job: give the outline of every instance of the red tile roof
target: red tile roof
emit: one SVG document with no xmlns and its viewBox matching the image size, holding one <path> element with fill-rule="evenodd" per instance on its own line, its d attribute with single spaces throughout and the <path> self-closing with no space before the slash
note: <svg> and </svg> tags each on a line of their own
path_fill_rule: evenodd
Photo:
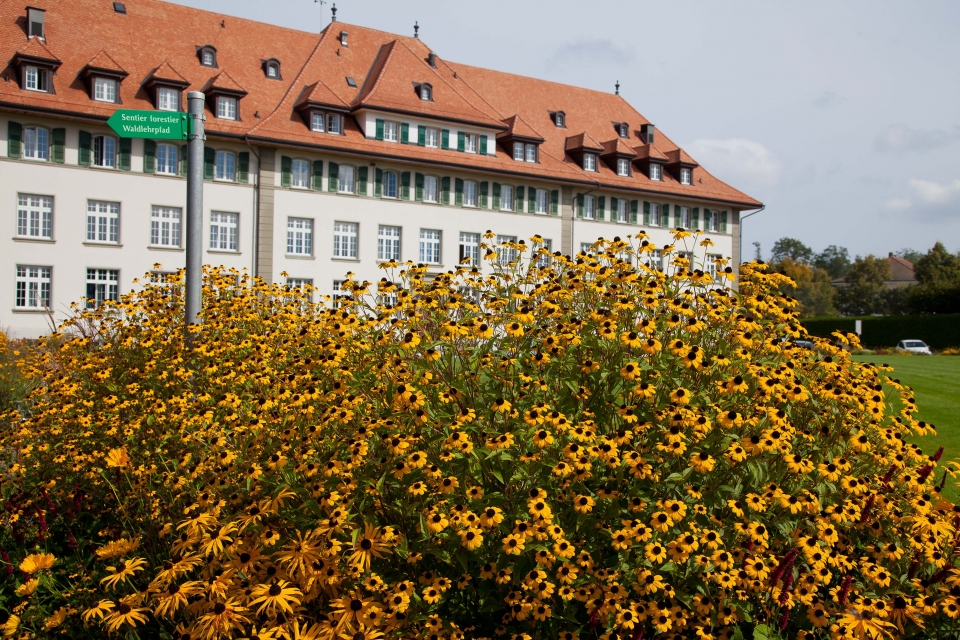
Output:
<svg viewBox="0 0 960 640">
<path fill-rule="evenodd" d="M 653 145 L 649 144 L 644 144 L 634 148 L 636 149 L 637 159 L 642 160 L 651 159 L 664 161 L 668 161 L 668 156 Z"/>
<path fill-rule="evenodd" d="M 615 138 L 602 143 L 603 151 L 603 155 L 620 155 L 633 158 L 638 154 L 620 137 Z"/>
<path fill-rule="evenodd" d="M 212 92 L 219 89 L 230 93 L 247 94 L 246 90 L 236 82 L 228 72 L 224 70 L 210 79 L 203 88 L 202 90 L 206 92 Z"/>
<path fill-rule="evenodd" d="M 0 108 L 18 111 L 48 111 L 82 119 L 105 120 L 119 105 L 93 102 L 77 74 L 102 51 L 130 75 L 119 86 L 123 108 L 153 109 L 151 94 L 142 87 L 147 78 L 181 80 L 198 90 L 215 77 L 215 86 L 248 92 L 239 102 L 239 120 L 206 119 L 207 135 L 247 135 L 253 141 L 331 150 L 559 180 L 687 197 L 717 200 L 747 208 L 757 208 L 761 203 L 715 178 L 702 167 L 695 169 L 693 185 L 681 185 L 668 174 L 662 182 L 651 181 L 639 172 L 624 178 L 602 163 L 596 173 L 586 173 L 566 152 L 567 137 L 579 136 L 599 150 L 598 140 L 609 139 L 611 122 L 627 122 L 632 132 L 649 122 L 620 96 L 436 59 L 435 69 L 426 62 L 430 49 L 418 39 L 336 22 L 318 35 L 155 0 L 125 0 L 127 14 L 117 14 L 105 0 L 62 0 L 48 4 L 45 25 L 46 44 L 34 39 L 28 42 L 20 19 L 23 7 L 10 2 L 0 4 L 0 55 L 11 61 L 15 52 L 63 60 L 54 80 L 55 94 L 20 90 L 17 82 L 0 82 Z M 496 156 L 483 156 L 366 139 L 353 118 L 345 118 L 344 136 L 313 132 L 293 113 L 306 97 L 318 103 L 402 112 L 422 117 L 474 123 L 495 131 L 524 130 L 542 139 L 538 163 L 514 162 L 511 151 L 497 146 Z M 666 158 L 676 154 L 694 162 L 660 131 L 649 157 Z M 217 70 L 200 65 L 195 47 L 209 44 L 217 49 Z M 283 80 L 265 77 L 261 60 L 277 58 L 284 69 Z M 427 82 L 433 86 L 433 102 L 420 101 L 413 84 Z M 549 112 L 565 111 L 567 128 L 556 127 Z M 349 31 L 348 47 L 342 46 L 337 36 L 341 30 Z M 349 86 L 347 77 L 354 78 L 357 86 Z"/>
<path fill-rule="evenodd" d="M 168 61 L 164 60 L 150 75 L 151 79 L 170 82 L 176 84 L 183 84 L 190 85 L 189 81 L 174 68 Z"/>
<path fill-rule="evenodd" d="M 29 39 L 29 41 L 15 52 L 20 56 L 49 61 L 55 63 L 59 63 L 62 61 L 54 54 L 50 50 L 39 38 L 35 37 Z"/>
<path fill-rule="evenodd" d="M 665 154 L 667 159 L 670 164 L 682 164 L 697 165 L 698 163 L 682 149 L 678 148 Z"/>
<path fill-rule="evenodd" d="M 545 139 L 523 119 L 516 114 L 503 120 L 503 123 L 508 127 L 507 134 L 511 137 L 519 137 L 537 141 L 542 143 Z"/>
<path fill-rule="evenodd" d="M 127 71 L 120 66 L 105 50 L 101 50 L 85 65 L 85 69 L 109 71 L 118 74 L 126 75 Z"/>
</svg>

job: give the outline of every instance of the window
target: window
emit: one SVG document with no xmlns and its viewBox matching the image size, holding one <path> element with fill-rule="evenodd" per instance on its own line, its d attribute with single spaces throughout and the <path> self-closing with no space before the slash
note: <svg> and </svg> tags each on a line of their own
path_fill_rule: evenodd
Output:
<svg viewBox="0 0 960 640">
<path fill-rule="evenodd" d="M 179 111 L 180 105 L 180 91 L 174 88 L 160 87 L 157 90 L 157 106 L 158 110 L 169 111 Z"/>
<path fill-rule="evenodd" d="M 619 133 L 620 137 L 625 138 L 629 138 L 629 127 L 627 123 L 621 123 L 618 125 Z"/>
<path fill-rule="evenodd" d="M 398 123 L 394 122 L 384 122 L 383 133 L 383 140 L 389 142 L 398 142 Z"/>
<path fill-rule="evenodd" d="M 628 222 L 627 206 L 628 204 L 626 200 L 622 199 L 617 199 L 617 221 L 623 223 Z"/>
<path fill-rule="evenodd" d="M 692 185 L 692 169 L 688 168 L 680 168 L 680 181 L 682 185 Z"/>
<path fill-rule="evenodd" d="M 400 258 L 400 246 L 401 228 L 394 226 L 388 226 L 380 225 L 378 232 L 378 252 L 377 259 L 385 261 L 398 261 Z"/>
<path fill-rule="evenodd" d="M 276 66 L 271 64 L 272 65 L 267 65 L 266 69 L 266 73 L 267 77 L 272 78 L 277 78 L 278 72 Z"/>
<path fill-rule="evenodd" d="M 280 63 L 274 60 L 269 60 L 264 64 L 265 73 L 266 77 L 272 79 L 281 79 L 280 68 Z"/>
<path fill-rule="evenodd" d="M 477 183 L 473 181 L 465 181 L 464 183 L 463 202 L 464 206 L 468 206 L 473 207 L 477 206 Z"/>
<path fill-rule="evenodd" d="M 101 305 L 107 300 L 117 301 L 118 297 L 119 270 L 88 268 L 86 282 L 86 308 L 93 308 Z"/>
<path fill-rule="evenodd" d="M 593 243 L 587 242 L 580 242 L 580 252 L 586 254 L 592 253 Z"/>
<path fill-rule="evenodd" d="M 215 158 L 215 180 L 235 181 L 235 157 L 232 152 L 224 151 L 217 151 Z"/>
<path fill-rule="evenodd" d="M 317 132 L 325 132 L 325 113 L 315 111 L 311 113 L 311 130 Z"/>
<path fill-rule="evenodd" d="M 718 231 L 719 227 L 719 212 L 714 210 L 705 210 L 704 217 L 704 230 L 714 232 Z"/>
<path fill-rule="evenodd" d="M 596 155 L 588 153 L 584 154 L 583 163 L 583 169 L 586 171 L 596 171 Z"/>
<path fill-rule="evenodd" d="M 547 191 L 543 189 L 536 189 L 535 196 L 536 202 L 535 209 L 535 213 L 540 214 L 544 214 L 548 213 L 548 200 Z"/>
<path fill-rule="evenodd" d="M 178 155 L 179 151 L 177 147 L 173 145 L 161 143 L 157 145 L 156 152 L 156 173 L 168 175 L 176 175 L 178 167 Z"/>
<path fill-rule="evenodd" d="M 312 255 L 312 241 L 313 219 L 296 218 L 288 217 L 287 246 L 286 253 L 289 255 L 295 255 L 308 256 Z"/>
<path fill-rule="evenodd" d="M 617 158 L 617 172 L 619 176 L 627 177 L 630 176 L 630 160 L 623 158 Z"/>
<path fill-rule="evenodd" d="M 425 176 L 424 181 L 424 201 L 427 202 L 434 203 L 438 202 L 438 178 L 433 176 Z"/>
<path fill-rule="evenodd" d="M 705 257 L 704 271 L 709 274 L 713 277 L 716 277 L 717 273 L 717 267 L 716 260 L 723 258 L 718 254 L 707 254 Z"/>
<path fill-rule="evenodd" d="M 501 185 L 501 197 L 500 210 L 512 210 L 514 206 L 514 190 L 512 185 Z"/>
<path fill-rule="evenodd" d="M 120 207 L 119 203 L 90 200 L 88 206 L 86 240 L 92 242 L 119 243 L 119 223 Z"/>
<path fill-rule="evenodd" d="M 646 262 L 647 266 L 654 269 L 661 270 L 663 269 L 663 256 L 661 250 L 657 249 L 650 253 Z"/>
<path fill-rule="evenodd" d="M 660 164 L 656 163 L 651 163 L 649 176 L 651 180 L 658 181 L 662 180 L 662 168 Z"/>
<path fill-rule="evenodd" d="M 210 47 L 204 47 L 201 51 L 201 65 L 209 67 L 216 67 L 216 55 L 215 51 Z"/>
<path fill-rule="evenodd" d="M 441 231 L 437 230 L 421 229 L 420 234 L 419 257 L 419 262 L 427 264 L 440 264 Z"/>
<path fill-rule="evenodd" d="M 459 260 L 460 264 L 464 264 L 470 266 L 477 266 L 479 263 L 479 253 L 480 235 L 477 233 L 461 232 L 459 238 Z"/>
<path fill-rule="evenodd" d="M 334 240 L 333 256 L 336 258 L 357 259 L 358 223 L 340 222 L 335 222 L 333 242 Z"/>
<path fill-rule="evenodd" d="M 561 111 L 555 114 L 555 125 L 558 127 L 565 127 L 565 113 Z"/>
<path fill-rule="evenodd" d="M 661 226 L 661 212 L 660 205 L 655 203 L 650 203 L 650 224 L 654 226 Z"/>
<path fill-rule="evenodd" d="M 514 149 L 513 156 L 514 160 L 519 161 L 525 161 L 525 147 L 524 143 L 520 142 L 514 142 Z"/>
<path fill-rule="evenodd" d="M 151 245 L 166 247 L 180 247 L 181 208 L 154 206 L 152 210 L 151 225 Z"/>
<path fill-rule="evenodd" d="M 30 159 L 41 160 L 45 161 L 49 159 L 49 145 L 48 130 L 37 127 L 26 127 L 23 131 L 24 157 Z"/>
<path fill-rule="evenodd" d="M 354 167 L 347 165 L 340 165 L 338 173 L 338 189 L 340 193 L 355 193 L 355 174 Z"/>
<path fill-rule="evenodd" d="M 296 289 L 304 290 L 308 286 L 313 286 L 313 279 L 301 278 L 296 278 L 288 277 L 286 280 L 286 284 L 291 290 Z"/>
<path fill-rule="evenodd" d="M 211 211 L 210 238 L 210 249 L 220 251 L 238 251 L 238 224 L 239 214 L 223 212 Z"/>
<path fill-rule="evenodd" d="M 497 235 L 497 243 L 498 263 L 502 266 L 507 266 L 511 263 L 517 261 L 517 249 L 505 245 L 514 243 L 518 240 L 516 236 L 505 236 Z"/>
<path fill-rule="evenodd" d="M 593 196 L 588 195 L 582 196 L 583 200 L 584 218 L 587 219 L 591 219 L 591 220 L 595 218 L 595 200 Z"/>
<path fill-rule="evenodd" d="M 342 127 L 341 129 L 342 121 L 340 114 L 327 114 L 327 132 L 333 134 L 338 134 L 338 135 L 342 133 Z"/>
<path fill-rule="evenodd" d="M 439 130 L 435 129 L 427 128 L 425 132 L 425 146 L 429 148 L 439 148 Z"/>
<path fill-rule="evenodd" d="M 309 187 L 310 173 L 310 164 L 308 161 L 300 159 L 294 159 L 292 162 L 292 180 L 291 184 L 293 188 L 300 188 L 305 189 Z"/>
<path fill-rule="evenodd" d="M 525 144 L 526 154 L 526 162 L 537 163 L 538 161 L 538 148 L 536 144 Z"/>
<path fill-rule="evenodd" d="M 115 168 L 116 164 L 116 141 L 113 137 L 107 136 L 94 136 L 94 151 L 92 161 L 93 166 L 108 168 Z"/>
<path fill-rule="evenodd" d="M 18 265 L 16 273 L 16 307 L 24 309 L 40 309 L 50 307 L 51 267 L 23 266 Z"/>
<path fill-rule="evenodd" d="M 394 172 L 387 172 L 383 174 L 382 179 L 383 197 L 390 198 L 398 198 L 398 187 L 397 174 Z"/>
<path fill-rule="evenodd" d="M 96 77 L 94 80 L 94 99 L 97 101 L 115 103 L 117 96 L 117 84 L 116 80 L 106 78 Z"/>
<path fill-rule="evenodd" d="M 217 117 L 221 119 L 233 120 L 237 120 L 237 99 L 233 97 L 223 96 L 217 96 Z"/>
<path fill-rule="evenodd" d="M 420 99 L 424 101 L 432 101 L 432 85 L 424 83 L 420 87 Z"/>
<path fill-rule="evenodd" d="M 24 87 L 29 90 L 44 92 L 48 91 L 48 70 L 33 66 L 26 66 L 24 71 L 25 75 Z"/>
<path fill-rule="evenodd" d="M 333 290 L 332 299 L 334 307 L 339 307 L 344 301 L 349 300 L 352 296 L 348 293 L 341 291 L 345 281 L 341 280 L 334 280 L 332 288 Z"/>
<path fill-rule="evenodd" d="M 17 235 L 21 237 L 52 239 L 53 197 L 20 194 L 18 198 L 17 223 Z"/>
<path fill-rule="evenodd" d="M 477 135 L 473 134 L 466 134 L 464 137 L 464 151 L 468 153 L 477 153 Z"/>
<path fill-rule="evenodd" d="M 548 255 L 541 255 L 537 257 L 536 266 L 539 268 L 546 268 L 550 266 L 551 262 L 551 257 Z M 546 250 L 548 253 L 552 251 L 552 240 L 548 239 L 544 239 L 543 243 L 541 248 Z"/>
<path fill-rule="evenodd" d="M 690 215 L 690 209 L 687 207 L 680 207 L 680 221 L 679 225 L 685 229 L 689 229 L 692 227 Z"/>
</svg>

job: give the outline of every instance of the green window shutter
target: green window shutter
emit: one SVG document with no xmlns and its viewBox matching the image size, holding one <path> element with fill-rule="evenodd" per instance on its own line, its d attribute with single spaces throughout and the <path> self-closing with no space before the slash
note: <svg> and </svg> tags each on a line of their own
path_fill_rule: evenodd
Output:
<svg viewBox="0 0 960 640">
<path fill-rule="evenodd" d="M 339 164 L 334 162 L 328 162 L 328 192 L 337 192 L 339 187 L 338 183 L 339 181 Z"/>
<path fill-rule="evenodd" d="M 691 224 L 693 230 L 699 230 L 700 223 L 699 222 L 700 208 L 693 208 L 692 213 Z"/>
<path fill-rule="evenodd" d="M 292 183 L 292 158 L 285 156 L 281 156 L 281 187 L 290 187 Z"/>
<path fill-rule="evenodd" d="M 157 145 L 156 141 L 148 139 L 144 139 L 144 146 L 143 171 L 145 173 L 155 173 L 156 167 L 156 151 Z"/>
<path fill-rule="evenodd" d="M 455 206 L 463 206 L 463 199 L 464 181 L 459 178 L 455 178 Z"/>
<path fill-rule="evenodd" d="M 489 183 L 485 181 L 479 183 L 479 204 L 480 208 L 487 209 Z"/>
<path fill-rule="evenodd" d="M 66 138 L 65 128 L 54 128 L 51 132 L 51 148 L 50 157 L 52 162 L 60 164 L 65 164 L 65 136 Z"/>
<path fill-rule="evenodd" d="M 383 173 L 382 169 L 377 168 L 375 171 L 375 185 L 374 196 L 379 198 L 382 197 L 383 185 Z"/>
<path fill-rule="evenodd" d="M 559 190 L 552 190 L 550 197 L 550 204 L 549 211 L 550 215 L 559 215 Z"/>
<path fill-rule="evenodd" d="M 525 187 L 519 186 L 515 188 L 514 210 L 519 212 L 523 212 L 524 202 Z"/>
<path fill-rule="evenodd" d="M 411 173 L 408 171 L 402 172 L 400 177 L 401 181 L 401 186 L 400 195 L 401 199 L 406 200 L 410 200 L 410 191 Z"/>
<path fill-rule="evenodd" d="M 445 150 L 449 148 L 449 141 L 450 133 L 448 129 L 441 129 L 441 148 Z"/>
<path fill-rule="evenodd" d="M 639 200 L 632 200 L 630 204 L 630 224 L 637 224 L 638 218 Z"/>
<path fill-rule="evenodd" d="M 214 148 L 204 147 L 204 179 L 213 181 L 215 173 L 216 152 Z"/>
<path fill-rule="evenodd" d="M 7 156 L 11 158 L 20 158 L 22 154 L 22 126 L 19 122 L 8 121 L 8 149 Z M 89 164 L 89 140 L 90 134 L 87 132 L 88 142 L 88 160 L 86 164 Z M 81 140 L 83 135 L 86 132 L 81 132 Z"/>
<path fill-rule="evenodd" d="M 249 183 L 249 176 L 250 154 L 249 152 L 240 152 L 238 155 L 238 182 L 246 184 Z"/>
<path fill-rule="evenodd" d="M 424 198 L 424 175 L 416 172 L 415 177 L 415 200 L 422 202 Z"/>
<path fill-rule="evenodd" d="M 615 197 L 611 197 L 610 218 L 611 222 L 615 222 L 619 221 L 618 214 L 618 206 L 619 200 Z"/>
<path fill-rule="evenodd" d="M 357 171 L 358 179 L 358 195 L 363 196 L 367 196 L 368 173 L 369 169 L 367 166 L 360 166 Z"/>
<path fill-rule="evenodd" d="M 462 131 L 458 133 L 457 151 L 462 152 L 465 150 L 465 135 Z"/>
<path fill-rule="evenodd" d="M 79 132 L 78 155 L 78 164 L 84 166 L 91 166 L 92 148 L 92 137 L 91 133 L 82 130 Z M 19 158 L 19 151 L 17 156 Z"/>
<path fill-rule="evenodd" d="M 479 150 L 480 154 L 485 155 L 487 154 L 487 141 L 488 139 L 486 135 L 480 135 Z"/>
<path fill-rule="evenodd" d="M 577 218 L 584 218 L 584 195 L 577 195 Z"/>
<path fill-rule="evenodd" d="M 670 228 L 670 205 L 666 204 L 661 204 L 661 220 L 663 225 Z"/>
<path fill-rule="evenodd" d="M 450 177 L 444 177 L 441 181 L 441 204 L 450 204 Z"/>
<path fill-rule="evenodd" d="M 132 138 L 119 138 L 118 165 L 119 170 L 128 171 L 131 169 L 132 142 Z"/>
<path fill-rule="evenodd" d="M 187 176 L 187 159 L 188 145 L 181 145 L 180 149 L 179 166 L 179 175 L 183 177 Z"/>
<path fill-rule="evenodd" d="M 376 119 L 376 140 L 383 140 L 384 136 L 384 119 Z"/>
<path fill-rule="evenodd" d="M 408 144 L 409 140 L 409 123 L 402 122 L 401 125 L 400 138 L 400 142 L 404 144 Z"/>
<path fill-rule="evenodd" d="M 418 146 L 425 146 L 425 137 L 426 127 L 422 125 L 418 125 Z"/>
<path fill-rule="evenodd" d="M 493 185 L 493 209 L 498 211 L 501 207 L 501 184 L 494 182 Z"/>
<path fill-rule="evenodd" d="M 650 225 L 651 221 L 651 210 L 650 203 L 645 201 L 643 204 L 643 225 Z"/>
<path fill-rule="evenodd" d="M 597 219 L 601 221 L 605 219 L 605 208 L 606 200 L 605 196 L 600 196 L 597 200 Z"/>
<path fill-rule="evenodd" d="M 721 212 L 720 227 L 720 233 L 727 233 L 728 215 L 728 211 Z"/>
<path fill-rule="evenodd" d="M 527 211 L 530 213 L 536 213 L 536 187 L 527 187 L 527 202 L 528 200 Z"/>
<path fill-rule="evenodd" d="M 323 168 L 323 160 L 315 160 L 312 165 L 312 188 L 315 190 L 322 190 Z"/>
</svg>

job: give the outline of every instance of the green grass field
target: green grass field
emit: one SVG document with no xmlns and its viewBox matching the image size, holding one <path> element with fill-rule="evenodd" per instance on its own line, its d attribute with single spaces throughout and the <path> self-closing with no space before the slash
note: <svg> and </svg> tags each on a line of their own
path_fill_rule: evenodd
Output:
<svg viewBox="0 0 960 640">
<path fill-rule="evenodd" d="M 949 460 L 960 460 L 960 356 L 889 356 L 869 355 L 853 357 L 857 361 L 891 365 L 895 371 L 889 376 L 909 386 L 914 390 L 919 412 L 917 418 L 935 426 L 938 435 L 918 438 L 914 440 L 928 454 L 933 454 L 940 445 L 946 449 L 940 465 Z M 958 495 L 956 483 L 949 482 L 945 495 L 955 501 Z"/>
</svg>

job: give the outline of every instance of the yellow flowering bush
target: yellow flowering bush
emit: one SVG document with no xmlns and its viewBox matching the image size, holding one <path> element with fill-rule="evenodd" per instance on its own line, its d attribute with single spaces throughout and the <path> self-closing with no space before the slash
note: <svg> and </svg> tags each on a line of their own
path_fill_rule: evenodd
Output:
<svg viewBox="0 0 960 640">
<path fill-rule="evenodd" d="M 848 359 L 857 338 L 841 334 L 808 350 L 791 342 L 803 335 L 791 300 L 775 295 L 784 278 L 759 263 L 743 264 L 738 288 L 724 261 L 696 268 L 697 236 L 677 229 L 668 274 L 645 265 L 654 247 L 644 235 L 602 242 L 573 258 L 548 253 L 539 238 L 485 251 L 494 275 L 466 266 L 433 277 L 423 265 L 389 263 L 377 284 L 348 278 L 335 307 L 307 292 L 211 270 L 205 275 L 203 325 L 184 349 L 180 282 L 155 283 L 96 310 L 82 312 L 29 360 L 36 387 L 25 405 L 1 415 L 3 633 L 8 637 L 238 638 L 328 640 L 505 638 L 548 639 L 903 637 L 955 630 L 960 612 L 960 571 L 956 567 L 960 509 L 940 496 L 947 469 L 906 439 L 931 429 L 916 419 L 912 394 L 875 367 Z"/>
</svg>

